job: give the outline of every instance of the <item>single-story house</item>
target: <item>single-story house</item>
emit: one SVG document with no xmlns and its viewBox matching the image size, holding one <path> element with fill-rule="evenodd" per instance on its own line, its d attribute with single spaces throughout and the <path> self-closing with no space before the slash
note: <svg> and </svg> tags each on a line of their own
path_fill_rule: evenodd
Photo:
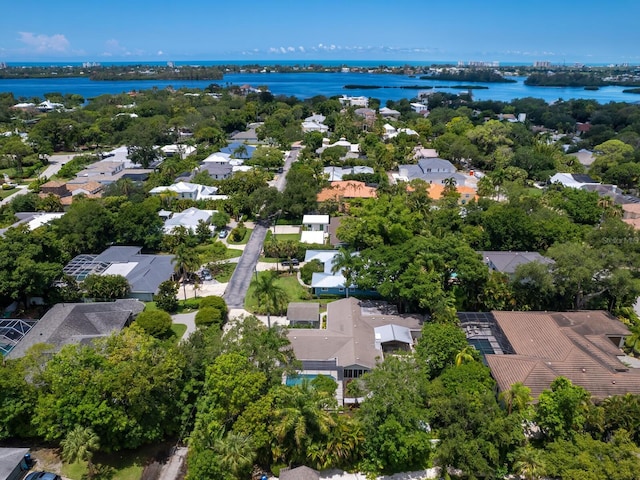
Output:
<svg viewBox="0 0 640 480">
<path fill-rule="evenodd" d="M 375 198 L 377 194 L 376 188 L 368 186 L 363 182 L 352 180 L 346 181 L 333 181 L 330 186 L 323 189 L 317 194 L 317 202 L 334 201 L 339 201 L 340 199 L 359 198 Z"/>
<path fill-rule="evenodd" d="M 310 326 L 314 328 L 319 328 L 320 324 L 320 307 L 319 303 L 290 302 L 288 306 L 287 311 L 287 319 L 291 326 Z"/>
<path fill-rule="evenodd" d="M 113 246 L 98 255 L 90 254 L 78 255 L 64 267 L 63 272 L 74 277 L 78 281 L 82 281 L 90 274 L 104 275 L 108 274 L 121 275 L 126 278 L 130 286 L 129 298 L 136 298 L 143 301 L 152 301 L 161 283 L 172 278 L 175 268 L 173 261 L 174 255 L 154 255 L 141 253 L 141 247 L 129 246 Z"/>
<path fill-rule="evenodd" d="M 26 224 L 28 228 L 32 231 L 44 225 L 48 224 L 52 221 L 60 218 L 65 214 L 63 213 L 30 212 L 18 212 L 14 214 L 18 220 L 8 228 L 17 228 L 19 225 Z M 0 236 L 3 236 L 7 229 L 7 228 L 0 229 Z"/>
<path fill-rule="evenodd" d="M 400 112 L 396 110 L 387 107 L 383 107 L 379 109 L 379 114 L 384 118 L 391 118 L 396 119 L 400 117 Z"/>
<path fill-rule="evenodd" d="M 326 329 L 290 329 L 287 334 L 296 356 L 303 364 L 303 374 L 312 371 L 331 371 L 338 382 L 339 388 L 338 396 L 341 401 L 343 388 L 347 382 L 373 369 L 385 356 L 399 350 L 411 351 L 420 335 L 423 322 L 422 317 L 411 315 L 399 315 L 394 307 L 384 302 L 358 300 L 352 297 L 329 303 L 327 307 Z"/>
<path fill-rule="evenodd" d="M 6 357 L 10 359 L 20 358 L 26 354 L 27 350 L 36 344 L 44 343 L 52 345 L 53 351 L 58 351 L 65 345 L 73 343 L 86 343 L 121 330 L 132 322 L 136 315 L 144 310 L 144 304 L 136 299 L 121 299 L 114 302 L 76 303 L 63 303 L 57 304 L 45 314 L 13 348 Z"/>
<path fill-rule="evenodd" d="M 328 234 L 322 231 L 317 231 L 305 230 L 301 232 L 300 243 L 310 244 L 315 245 L 323 245 Z"/>
<path fill-rule="evenodd" d="M 543 256 L 537 252 L 519 251 L 510 251 L 506 252 L 500 251 L 480 251 L 479 253 L 482 257 L 485 264 L 492 270 L 505 274 L 509 276 L 513 276 L 518 266 L 533 262 L 537 262 L 544 265 L 551 265 L 555 262 L 551 259 Z"/>
<path fill-rule="evenodd" d="M 595 399 L 602 400 L 610 396 L 629 393 L 640 394 L 640 361 L 626 356 L 621 349 L 625 339 L 630 333 L 626 326 L 606 311 L 540 312 L 495 311 L 487 314 L 461 313 L 461 323 L 471 344 L 478 339 L 478 334 L 485 337 L 480 343 L 480 348 L 500 391 L 509 390 L 514 383 L 520 382 L 531 389 L 532 397 L 537 398 L 557 377 L 561 376 L 588 390 Z M 497 343 L 498 349 L 493 349 L 492 342 Z"/>
<path fill-rule="evenodd" d="M 257 147 L 240 142 L 233 142 L 220 150 L 221 153 L 230 155 L 231 158 L 246 160 L 251 159 Z"/>
<path fill-rule="evenodd" d="M 181 212 L 173 214 L 172 216 L 165 221 L 163 229 L 165 234 L 172 234 L 176 228 L 183 227 L 195 233 L 198 226 L 203 221 L 209 228 L 213 234 L 214 227 L 209 225 L 211 218 L 217 211 L 215 210 L 202 210 L 195 207 L 191 207 Z"/>
<path fill-rule="evenodd" d="M 560 173 L 556 173 L 549 179 L 548 183 L 551 184 L 555 183 L 559 183 L 566 187 L 575 188 L 581 188 L 586 185 L 596 185 L 601 184 L 586 174 Z"/>
<path fill-rule="evenodd" d="M 175 194 L 176 198 L 194 200 L 207 200 L 226 199 L 226 196 L 217 195 L 218 188 L 213 186 L 208 186 L 187 182 L 179 182 L 169 186 L 161 186 L 151 189 L 149 193 L 152 195 Z"/>
<path fill-rule="evenodd" d="M 21 480 L 24 476 L 26 472 L 30 467 L 25 462 L 25 457 L 29 452 L 29 448 L 0 448 L 0 480 Z"/>
<path fill-rule="evenodd" d="M 292 468 L 286 467 L 281 469 L 279 473 L 279 480 L 319 480 L 320 476 L 319 472 L 306 466 L 299 466 L 301 467 Z"/>
<path fill-rule="evenodd" d="M 344 296 L 351 295 L 361 297 L 379 297 L 378 293 L 374 290 L 363 290 L 354 285 L 349 286 L 348 290 L 345 288 L 346 280 L 341 271 L 333 273 L 333 269 L 334 259 L 339 252 L 336 250 L 307 250 L 305 256 L 305 262 L 316 260 L 323 264 L 323 272 L 313 272 L 312 277 L 311 286 L 314 296 L 333 295 Z"/>
<path fill-rule="evenodd" d="M 333 143 L 328 143 L 331 141 L 327 138 L 324 138 L 321 148 L 316 149 L 316 153 L 320 155 L 328 148 L 337 147 L 341 147 L 346 148 L 347 152 L 344 158 L 358 158 L 360 153 L 360 144 L 353 144 L 345 139 L 346 138 L 341 138 L 337 141 Z"/>
<path fill-rule="evenodd" d="M 344 175 L 365 174 L 375 174 L 373 168 L 366 166 L 339 167 L 337 166 L 330 166 L 328 167 L 324 167 L 323 174 L 327 176 L 330 182 L 342 181 Z"/>
<path fill-rule="evenodd" d="M 180 144 L 174 144 L 170 145 L 165 145 L 160 148 L 161 152 L 167 157 L 179 156 L 183 159 L 191 155 L 197 151 L 196 147 L 190 145 Z"/>
</svg>

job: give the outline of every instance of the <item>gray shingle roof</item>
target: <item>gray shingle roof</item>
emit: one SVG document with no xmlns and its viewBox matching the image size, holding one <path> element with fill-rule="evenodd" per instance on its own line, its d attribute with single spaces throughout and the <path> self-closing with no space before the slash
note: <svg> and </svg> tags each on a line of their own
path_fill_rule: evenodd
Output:
<svg viewBox="0 0 640 480">
<path fill-rule="evenodd" d="M 25 455 L 29 452 L 29 448 L 0 448 L 0 480 L 6 480 L 13 471 L 20 463 Z"/>
<path fill-rule="evenodd" d="M 18 358 L 24 356 L 27 350 L 32 346 L 39 343 L 51 344 L 56 351 L 66 344 L 73 343 L 82 343 L 106 336 L 125 327 L 133 317 L 144 309 L 144 303 L 134 299 L 125 299 L 112 302 L 80 303 L 65 303 L 57 304 L 42 317 L 36 324 L 13 349 L 6 358 Z"/>
<path fill-rule="evenodd" d="M 515 273 L 516 268 L 521 265 L 533 262 L 538 262 L 544 264 L 551 264 L 554 262 L 549 258 L 545 257 L 536 252 L 521 251 L 511 252 L 489 251 L 480 251 L 479 254 L 482 255 L 484 261 L 490 268 L 499 272 L 511 275 Z"/>
<path fill-rule="evenodd" d="M 319 319 L 319 303 L 313 303 L 293 302 L 288 304 L 287 315 L 287 319 L 290 321 L 306 321 L 317 322 Z"/>
</svg>

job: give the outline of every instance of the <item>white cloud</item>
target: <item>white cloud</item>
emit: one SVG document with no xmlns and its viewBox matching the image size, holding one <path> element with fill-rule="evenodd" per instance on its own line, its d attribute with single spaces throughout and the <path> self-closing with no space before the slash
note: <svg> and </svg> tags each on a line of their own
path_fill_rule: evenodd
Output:
<svg viewBox="0 0 640 480">
<path fill-rule="evenodd" d="M 55 34 L 50 36 L 42 34 L 35 34 L 31 32 L 18 32 L 20 36 L 18 40 L 30 47 L 34 48 L 34 51 L 39 53 L 48 52 L 66 52 L 70 46 L 70 43 L 63 34 Z"/>
<path fill-rule="evenodd" d="M 303 53 L 305 52 L 305 48 L 303 46 L 299 46 L 298 49 L 299 51 Z"/>
<path fill-rule="evenodd" d="M 290 52 L 295 52 L 295 48 L 291 46 L 289 46 L 288 48 L 287 46 L 287 51 Z"/>
<path fill-rule="evenodd" d="M 164 55 L 164 52 L 161 50 L 160 49 L 157 53 L 158 56 L 160 56 Z"/>
</svg>

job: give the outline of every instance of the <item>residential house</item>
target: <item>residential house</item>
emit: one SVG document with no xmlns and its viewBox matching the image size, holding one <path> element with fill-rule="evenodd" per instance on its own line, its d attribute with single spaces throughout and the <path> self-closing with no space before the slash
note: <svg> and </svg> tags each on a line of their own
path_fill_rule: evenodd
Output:
<svg viewBox="0 0 640 480">
<path fill-rule="evenodd" d="M 477 200 L 478 198 L 477 192 L 475 188 L 463 185 L 460 186 L 456 185 L 456 190 L 459 195 L 458 204 L 465 205 L 473 200 Z M 428 194 L 431 199 L 436 200 L 440 200 L 444 194 L 445 186 L 443 183 L 431 183 L 428 189 Z"/>
<path fill-rule="evenodd" d="M 457 172 L 452 163 L 447 160 L 436 158 L 420 158 L 417 164 L 407 165 L 399 165 L 399 174 L 392 174 L 393 178 L 397 181 L 409 182 L 416 179 L 420 179 L 431 184 L 441 184 L 445 185 L 449 179 L 453 178 L 457 186 L 468 186 L 473 188 L 477 184 L 477 179 L 472 176 Z"/>
<path fill-rule="evenodd" d="M 369 100 L 368 97 L 362 96 L 351 96 L 343 95 L 338 99 L 343 106 L 354 106 L 367 108 Z"/>
<path fill-rule="evenodd" d="M 165 234 L 172 234 L 176 228 L 183 227 L 192 232 L 195 233 L 200 223 L 203 222 L 207 225 L 213 234 L 214 227 L 210 226 L 211 217 L 218 211 L 214 210 L 203 210 L 193 207 L 191 207 L 179 213 L 175 213 L 169 218 L 165 220 L 163 230 Z"/>
<path fill-rule="evenodd" d="M 319 203 L 329 201 L 335 201 L 339 202 L 344 199 L 359 198 L 375 198 L 377 194 L 376 188 L 368 186 L 363 182 L 352 180 L 345 181 L 333 181 L 330 186 L 323 189 L 317 194 L 317 200 Z"/>
<path fill-rule="evenodd" d="M 220 163 L 204 162 L 198 167 L 198 171 L 206 171 L 213 179 L 220 180 L 226 179 L 231 177 L 233 171 L 233 167 L 230 163 L 224 164 Z"/>
<path fill-rule="evenodd" d="M 421 103 L 420 103 L 415 102 L 410 104 L 412 110 L 417 113 L 423 115 L 428 114 L 429 110 L 428 105 Z"/>
<path fill-rule="evenodd" d="M 584 174 L 562 173 L 556 173 L 549 179 L 548 183 L 550 184 L 559 183 L 566 187 L 575 188 L 581 188 L 587 185 L 599 185 L 600 183 L 595 180 L 588 175 Z"/>
<path fill-rule="evenodd" d="M 29 448 L 0 448 L 0 480 L 23 480 L 25 473 L 31 466 L 27 465 L 25 456 L 29 454 Z"/>
<path fill-rule="evenodd" d="M 595 160 L 594 153 L 586 149 L 582 149 L 577 152 L 569 154 L 577 159 L 579 163 L 586 167 L 590 167 Z"/>
<path fill-rule="evenodd" d="M 322 146 L 316 150 L 316 154 L 321 155 L 327 148 L 338 147 L 344 147 L 347 151 L 346 155 L 342 158 L 358 158 L 360 154 L 360 145 L 351 143 L 344 138 L 341 138 L 337 141 L 332 144 L 330 143 L 328 138 L 324 138 Z"/>
<path fill-rule="evenodd" d="M 280 469 L 279 476 L 279 480 L 319 480 L 320 476 L 319 472 L 306 466 L 301 466 L 295 468 L 285 467 Z"/>
<path fill-rule="evenodd" d="M 302 223 L 304 230 L 317 231 L 328 232 L 329 219 L 329 215 L 304 215 Z"/>
<path fill-rule="evenodd" d="M 151 189 L 149 193 L 152 195 L 161 195 L 165 194 L 175 195 L 176 198 L 181 199 L 186 199 L 195 201 L 204 200 L 219 200 L 228 198 L 224 195 L 217 195 L 218 189 L 217 187 L 185 182 L 179 182 L 169 186 L 161 186 Z"/>
<path fill-rule="evenodd" d="M 44 225 L 48 224 L 52 221 L 62 217 L 65 213 L 27 212 L 18 212 L 14 215 L 18 220 L 9 227 L 0 229 L 0 236 L 3 236 L 8 228 L 16 228 L 23 224 L 27 225 L 28 229 L 32 231 Z"/>
<path fill-rule="evenodd" d="M 248 160 L 251 159 L 257 147 L 241 142 L 233 142 L 228 145 L 220 150 L 221 153 L 229 155 L 232 158 L 244 160 Z"/>
<path fill-rule="evenodd" d="M 290 302 L 288 306 L 287 311 L 287 319 L 290 326 L 309 326 L 315 328 L 320 328 L 320 307 L 319 303 Z"/>
<path fill-rule="evenodd" d="M 329 127 L 323 123 L 326 119 L 324 115 L 316 114 L 312 115 L 312 116 L 305 118 L 302 124 L 302 129 L 303 133 L 314 132 L 320 132 L 324 134 L 329 131 Z"/>
<path fill-rule="evenodd" d="M 421 146 L 416 146 L 413 151 L 413 159 L 417 160 L 425 158 L 439 158 L 438 153 L 436 149 L 428 148 L 424 148 Z"/>
<path fill-rule="evenodd" d="M 326 328 L 318 329 L 290 329 L 287 335 L 297 358 L 303 363 L 302 374 L 330 374 L 338 383 L 338 400 L 342 403 L 344 388 L 348 382 L 370 371 L 388 355 L 392 355 L 398 351 L 412 351 L 415 343 L 421 332 L 423 321 L 422 317 L 413 315 L 399 315 L 394 307 L 384 302 L 364 301 L 351 297 L 329 303 L 327 307 Z"/>
<path fill-rule="evenodd" d="M 370 127 L 375 123 L 377 116 L 375 110 L 368 108 L 357 108 L 354 112 L 357 116 L 361 117 L 366 125 Z"/>
<path fill-rule="evenodd" d="M 180 144 L 174 144 L 170 145 L 165 145 L 160 148 L 161 152 L 167 157 L 178 156 L 183 159 L 195 153 L 196 151 L 196 147 L 190 145 Z"/>
<path fill-rule="evenodd" d="M 83 281 L 89 274 L 104 275 L 110 274 L 125 276 L 130 286 L 129 297 L 145 301 L 152 301 L 161 283 L 172 278 L 174 274 L 175 266 L 173 262 L 174 255 L 161 255 L 141 254 L 141 247 L 129 246 L 112 246 L 100 254 L 84 254 L 76 256 L 64 267 L 63 272 L 74 277 L 78 281 Z"/>
<path fill-rule="evenodd" d="M 316 272 L 312 274 L 311 288 L 314 295 L 318 296 L 325 296 L 332 295 L 343 296 L 352 295 L 360 297 L 379 297 L 378 293 L 374 290 L 364 290 L 360 289 L 355 285 L 350 285 L 348 290 L 345 288 L 346 280 L 341 271 L 333 273 L 334 260 L 338 253 L 338 250 L 307 250 L 305 256 L 305 262 L 316 260 L 323 264 L 323 272 Z"/>
<path fill-rule="evenodd" d="M 532 396 L 537 399 L 544 389 L 548 389 L 553 380 L 561 376 L 589 391 L 595 400 L 602 400 L 611 396 L 629 393 L 640 394 L 640 363 L 636 358 L 627 357 L 621 349 L 625 339 L 630 333 L 627 327 L 607 312 L 600 311 L 546 312 L 506 312 L 495 311 L 487 314 L 472 313 L 459 315 L 469 341 L 480 345 L 481 350 L 500 391 L 508 391 L 514 383 L 520 382 L 531 389 Z"/>
<path fill-rule="evenodd" d="M 301 234 L 300 243 L 315 244 L 321 245 L 325 243 L 325 240 L 328 236 L 329 215 L 304 215 L 303 220 L 303 226 Z"/>
<path fill-rule="evenodd" d="M 52 102 L 48 100 L 45 100 L 37 105 L 37 109 L 42 112 L 51 112 L 51 111 L 64 109 L 64 105 L 62 103 L 58 103 Z"/>
<path fill-rule="evenodd" d="M 477 252 L 482 256 L 484 263 L 488 266 L 490 270 L 496 271 L 504 274 L 508 276 L 513 276 L 518 266 L 533 262 L 537 262 L 544 265 L 551 265 L 555 262 L 551 259 L 543 256 L 537 252 L 519 251 L 512 252 L 512 251 L 505 252 L 501 251 L 481 251 Z"/>
<path fill-rule="evenodd" d="M 60 181 L 49 181 L 40 186 L 39 198 L 45 198 L 51 194 L 59 198 L 63 206 L 67 206 L 71 204 L 74 198 L 80 195 L 89 198 L 101 198 L 104 187 L 101 183 L 91 180 L 76 179 L 76 183 Z"/>
<path fill-rule="evenodd" d="M 401 115 L 399 111 L 387 107 L 383 107 L 379 109 L 379 114 L 384 118 L 398 119 Z"/>
<path fill-rule="evenodd" d="M 240 142 L 250 144 L 260 144 L 257 133 L 256 129 L 263 123 L 259 122 L 256 123 L 249 124 L 246 131 L 238 132 L 233 133 L 229 138 L 234 142 Z"/>
<path fill-rule="evenodd" d="M 59 350 L 65 345 L 75 343 L 87 343 L 99 338 L 106 337 L 113 333 L 121 330 L 132 322 L 136 315 L 144 310 L 144 304 L 136 299 L 121 299 L 114 302 L 76 303 L 62 303 L 54 305 L 28 332 L 9 353 L 6 358 L 13 359 L 23 357 L 32 346 L 42 343 L 51 345 L 54 352 Z"/>
<path fill-rule="evenodd" d="M 366 166 L 341 167 L 335 166 L 330 166 L 328 167 L 324 167 L 323 172 L 324 174 L 330 182 L 342 181 L 344 175 L 365 174 L 374 174 L 373 168 Z"/>
</svg>

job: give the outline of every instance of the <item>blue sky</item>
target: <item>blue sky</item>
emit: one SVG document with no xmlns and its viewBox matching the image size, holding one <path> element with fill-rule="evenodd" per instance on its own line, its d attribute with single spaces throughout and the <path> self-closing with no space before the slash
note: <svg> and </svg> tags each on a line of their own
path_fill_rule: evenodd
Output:
<svg viewBox="0 0 640 480">
<path fill-rule="evenodd" d="M 196 0 L 143 2 L 134 0 L 95 1 L 91 0 L 5 0 L 0 18 L 0 61 L 13 62 L 46 61 L 117 61 L 266 60 L 275 62 L 289 60 L 348 60 L 467 61 L 471 60 L 527 62 L 535 61 L 599 63 L 640 63 L 640 0 L 615 0 L 608 2 L 589 0 L 508 0 L 412 0 L 322 0 L 246 0 L 242 1 Z"/>
</svg>

